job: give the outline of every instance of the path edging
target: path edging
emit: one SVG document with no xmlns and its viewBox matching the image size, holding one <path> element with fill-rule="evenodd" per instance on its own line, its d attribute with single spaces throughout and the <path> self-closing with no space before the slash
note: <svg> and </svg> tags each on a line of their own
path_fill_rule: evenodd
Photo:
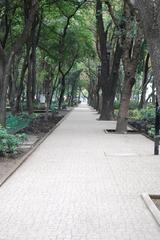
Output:
<svg viewBox="0 0 160 240">
<path fill-rule="evenodd" d="M 59 125 L 61 125 L 62 122 L 67 118 L 68 118 L 68 117 L 73 110 L 75 108 L 72 108 L 57 124 L 50 129 L 48 133 L 47 133 L 39 140 L 38 140 L 36 144 L 32 146 L 30 150 L 21 158 L 20 157 L 20 162 L 8 175 L 3 178 L 2 179 L 0 182 L 0 187 L 17 171 L 22 165 L 31 155 L 47 138 Z"/>
<path fill-rule="evenodd" d="M 147 193 L 143 193 L 141 196 L 145 203 L 147 207 L 150 211 L 152 215 L 160 227 L 160 212 L 158 208 L 156 206 L 152 200 L 150 196 L 154 196 L 155 195 L 150 195 Z"/>
</svg>

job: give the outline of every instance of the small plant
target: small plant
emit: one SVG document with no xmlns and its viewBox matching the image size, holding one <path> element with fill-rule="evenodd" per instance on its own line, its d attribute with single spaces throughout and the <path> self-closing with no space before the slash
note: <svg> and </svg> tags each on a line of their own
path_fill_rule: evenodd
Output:
<svg viewBox="0 0 160 240">
<path fill-rule="evenodd" d="M 0 124 L 0 155 L 15 153 L 19 144 L 20 144 L 26 139 L 26 135 L 24 134 L 20 134 L 14 135 L 7 132 L 7 129 L 3 128 Z"/>
<path fill-rule="evenodd" d="M 10 133 L 16 133 L 22 129 L 28 126 L 33 120 L 37 118 L 38 115 L 35 113 L 31 114 L 33 115 L 27 115 L 29 114 L 24 112 L 18 115 L 15 115 L 15 116 L 11 114 L 8 114 L 7 119 L 6 125 L 9 132 Z"/>
<path fill-rule="evenodd" d="M 148 135 L 153 138 L 155 135 L 155 128 L 153 127 L 148 130 Z"/>
<path fill-rule="evenodd" d="M 56 101 L 52 101 L 51 106 L 51 111 L 53 112 L 57 112 L 58 110 L 58 102 Z"/>
<path fill-rule="evenodd" d="M 132 119 L 139 120 L 141 118 L 141 114 L 139 110 L 137 109 L 133 109 L 135 110 L 129 110 L 129 117 Z"/>
<path fill-rule="evenodd" d="M 129 117 L 133 119 L 140 120 L 148 120 L 146 121 L 150 122 L 154 121 L 155 117 L 155 107 L 151 105 L 150 105 L 145 108 L 140 110 L 136 109 L 132 110 L 129 111 Z"/>
<path fill-rule="evenodd" d="M 141 115 L 141 119 L 142 119 L 146 120 L 151 121 L 155 119 L 155 107 L 151 105 L 148 106 L 140 111 Z"/>
</svg>

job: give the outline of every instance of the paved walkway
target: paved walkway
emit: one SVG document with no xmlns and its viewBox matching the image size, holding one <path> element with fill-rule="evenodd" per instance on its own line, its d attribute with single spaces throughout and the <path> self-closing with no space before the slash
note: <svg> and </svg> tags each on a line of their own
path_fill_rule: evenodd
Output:
<svg viewBox="0 0 160 240">
<path fill-rule="evenodd" d="M 142 192 L 146 192 L 154 194 L 159 193 L 160 187 L 160 158 L 152 156 L 153 148 L 153 142 L 140 135 L 125 135 L 105 134 L 103 130 L 106 128 L 113 128 L 116 124 L 112 122 L 95 121 L 98 116 L 92 109 L 82 105 L 80 108 L 76 108 L 68 117 L 47 139 L 36 151 L 0 189 L 0 240 L 160 240 L 160 229 L 149 211 L 140 196 Z"/>
</svg>

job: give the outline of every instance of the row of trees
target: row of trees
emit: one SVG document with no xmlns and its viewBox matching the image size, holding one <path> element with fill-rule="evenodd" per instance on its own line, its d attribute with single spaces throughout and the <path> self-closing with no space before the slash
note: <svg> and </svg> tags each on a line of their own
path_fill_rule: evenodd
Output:
<svg viewBox="0 0 160 240">
<path fill-rule="evenodd" d="M 120 103 L 116 131 L 123 134 L 127 129 L 129 105 L 131 98 L 135 97 L 134 94 L 138 95 L 139 101 L 139 108 L 141 108 L 145 105 L 147 85 L 152 82 L 152 92 L 148 99 L 151 97 L 154 103 L 155 99 L 155 87 L 159 105 L 160 103 L 160 44 L 160 32 L 160 19 L 159 10 L 160 6 L 159 1 L 138 1 L 125 1 L 116 0 L 112 1 L 106 0 L 96 0 L 96 41 L 97 51 L 99 58 L 100 66 L 97 72 L 98 77 L 97 80 L 92 82 L 92 89 L 90 89 L 90 104 L 100 111 L 100 120 L 109 120 L 113 119 L 114 107 L 115 100 L 119 99 Z M 134 93 L 137 86 L 141 89 L 141 97 L 138 92 Z M 102 90 L 102 101 L 99 101 L 100 97 L 100 90 Z"/>
<path fill-rule="evenodd" d="M 45 103 L 46 113 L 48 113 L 53 99 L 57 101 L 59 109 L 63 106 L 64 99 L 67 104 L 72 105 L 76 99 L 82 95 L 88 98 L 88 102 L 99 111 L 101 120 L 111 120 L 114 116 L 114 107 L 115 101 L 120 102 L 117 125 L 117 132 L 126 132 L 128 117 L 128 111 L 131 98 L 139 101 L 139 108 L 144 107 L 147 101 L 151 98 L 153 103 L 155 102 L 155 88 L 159 106 L 160 104 L 160 38 L 160 17 L 159 12 L 160 6 L 159 1 L 127 0 L 43 0 L 2 0 L 0 4 L 1 9 L 0 24 L 0 124 L 5 126 L 6 118 L 6 108 L 8 105 L 14 115 L 25 109 L 32 114 L 41 94 L 45 94 Z M 149 84 L 152 89 L 151 94 L 146 97 L 147 87 Z M 85 88 L 88 89 L 88 95 L 83 91 Z"/>
<path fill-rule="evenodd" d="M 29 114 L 33 113 L 36 104 L 41 94 L 45 94 L 45 100 L 46 111 L 47 113 L 51 105 L 52 99 L 56 99 L 60 109 L 62 107 L 65 97 L 69 105 L 73 104 L 75 99 L 83 89 L 84 85 L 82 80 L 80 83 L 80 76 L 86 60 L 95 56 L 93 38 L 88 19 L 87 10 L 84 6 L 87 0 L 78 1 L 80 0 L 39 0 L 5 0 L 0 2 L 1 13 L 0 18 L 0 124 L 5 126 L 6 120 L 6 110 L 8 105 L 14 115 L 22 111 L 22 104 Z"/>
</svg>

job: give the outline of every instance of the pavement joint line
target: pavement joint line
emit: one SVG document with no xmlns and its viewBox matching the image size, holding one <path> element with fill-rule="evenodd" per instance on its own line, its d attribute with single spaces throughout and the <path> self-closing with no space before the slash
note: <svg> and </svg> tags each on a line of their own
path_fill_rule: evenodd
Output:
<svg viewBox="0 0 160 240">
<path fill-rule="evenodd" d="M 149 196 L 154 196 L 154 197 L 157 195 L 149 195 L 148 193 L 143 193 L 141 196 L 143 200 L 145 203 L 145 204 L 150 211 L 152 215 L 160 227 L 160 212 L 159 210 L 151 199 L 151 197 Z"/>
<path fill-rule="evenodd" d="M 1 188 L 3 184 L 18 170 L 23 164 L 38 148 L 47 138 L 50 134 L 56 130 L 58 126 L 60 126 L 63 121 L 66 120 L 73 110 L 75 108 L 73 107 L 54 127 L 53 125 L 53 128 L 49 130 L 49 132 L 47 133 L 32 147 L 31 148 L 21 159 L 20 157 L 20 163 L 15 167 L 16 168 L 12 170 L 14 171 L 12 171 L 5 177 L 0 181 L 0 186 Z"/>
</svg>

